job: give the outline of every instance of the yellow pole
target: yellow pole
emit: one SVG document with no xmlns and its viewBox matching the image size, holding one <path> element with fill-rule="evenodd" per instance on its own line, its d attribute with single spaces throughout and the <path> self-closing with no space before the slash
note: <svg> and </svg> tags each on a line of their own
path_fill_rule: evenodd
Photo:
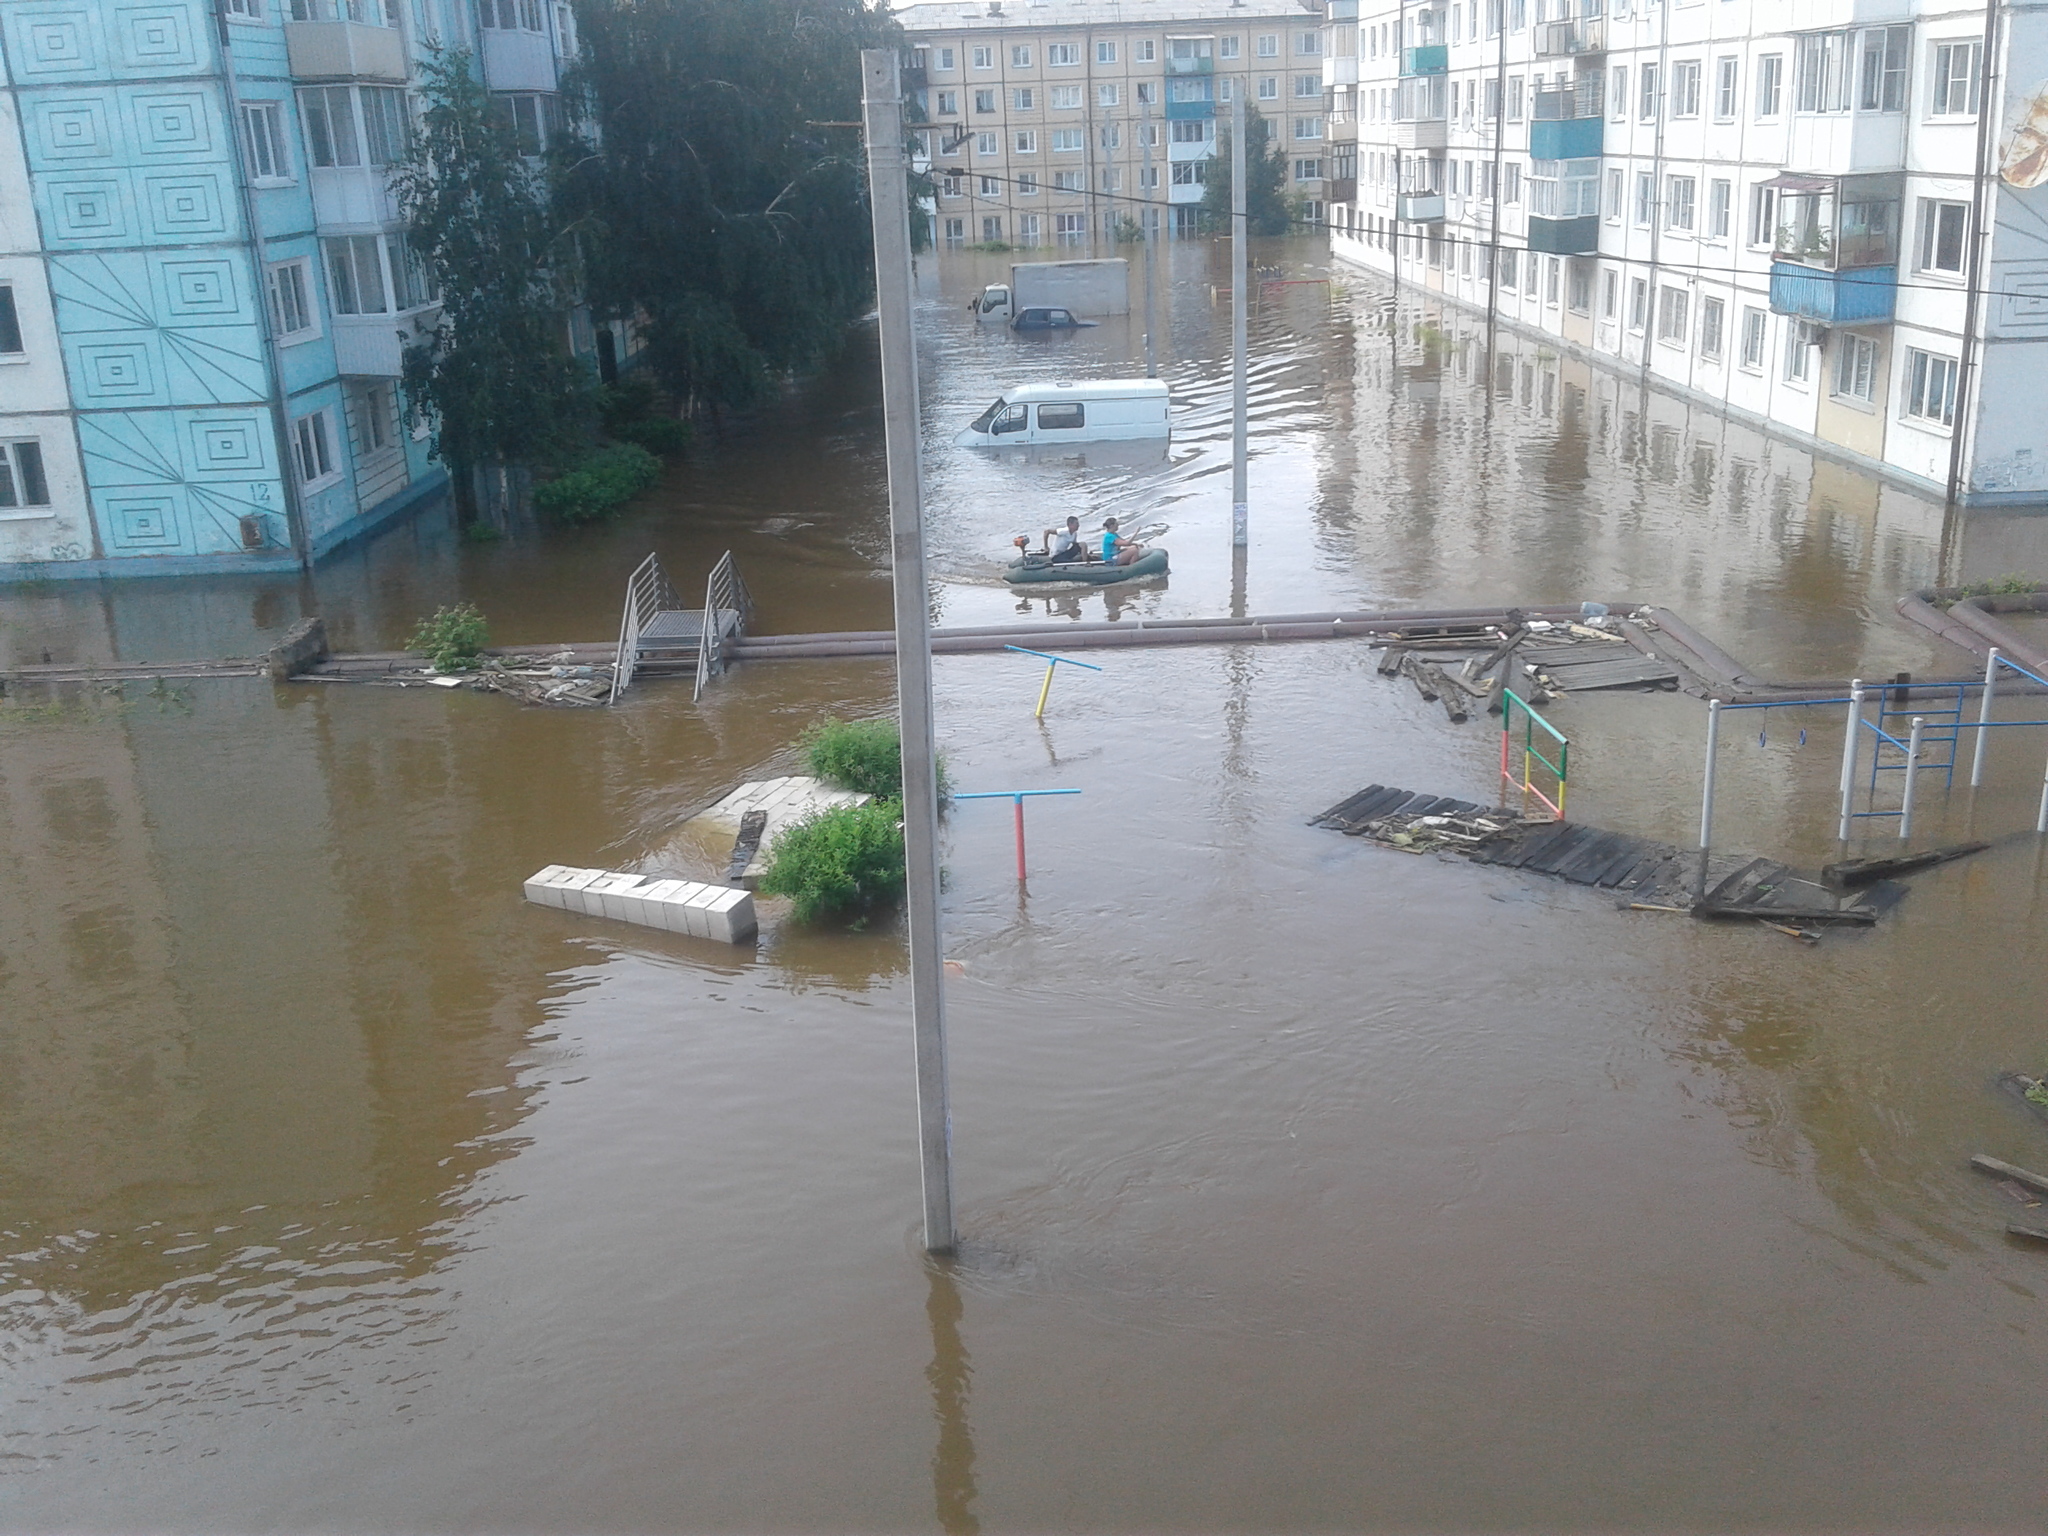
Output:
<svg viewBox="0 0 2048 1536">
<path fill-rule="evenodd" d="M 1046 706 L 1057 663 L 1055 662 L 1048 665 L 1034 717 L 1036 719 L 1042 719 Z"/>
</svg>

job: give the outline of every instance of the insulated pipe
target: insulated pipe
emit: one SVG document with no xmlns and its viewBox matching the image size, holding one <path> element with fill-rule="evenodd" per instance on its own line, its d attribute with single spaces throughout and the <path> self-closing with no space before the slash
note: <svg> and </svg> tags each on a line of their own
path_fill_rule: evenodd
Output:
<svg viewBox="0 0 2048 1536">
<path fill-rule="evenodd" d="M 1910 838 L 1912 819 L 1916 795 L 1917 779 L 1924 727 L 1924 717 L 1916 716 L 1912 718 L 1905 768 L 1906 776 L 1901 809 L 1898 836 L 1901 841 Z"/>
<path fill-rule="evenodd" d="M 1840 803 L 1838 841 L 1847 844 L 1851 829 L 1854 784 L 1858 763 L 1864 696 L 1861 678 L 1852 681 L 1840 781 Z"/>
<path fill-rule="evenodd" d="M 2043 790 L 2037 817 L 2036 833 L 2048 833 L 2048 768 L 2044 768 L 2044 777 Z"/>
<path fill-rule="evenodd" d="M 1974 789 L 1981 786 L 1989 724 L 1991 720 L 2000 652 L 1995 646 L 1989 650 L 1980 704 L 1979 731 L 1974 747 L 1969 786 Z"/>
<path fill-rule="evenodd" d="M 1719 699 L 1709 700 L 1699 841 L 1703 860 L 1711 844 L 1713 810 L 1716 782 L 1717 754 L 1722 704 Z"/>
</svg>

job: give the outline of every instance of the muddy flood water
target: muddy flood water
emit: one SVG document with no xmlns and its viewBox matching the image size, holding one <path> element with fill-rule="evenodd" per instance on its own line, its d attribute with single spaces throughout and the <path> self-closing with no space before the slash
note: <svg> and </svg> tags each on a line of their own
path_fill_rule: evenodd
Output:
<svg viewBox="0 0 2048 1536">
<path fill-rule="evenodd" d="M 1447 721 L 1357 642 L 1117 651 L 1060 678 L 1040 725 L 1034 664 L 998 653 L 938 660 L 938 733 L 959 789 L 1080 788 L 1032 808 L 1029 892 L 1015 885 L 1007 806 L 960 803 L 943 832 L 960 1258 L 935 1266 L 921 1252 L 907 989 L 900 932 L 801 932 L 769 915 L 758 947 L 707 944 L 525 905 L 519 881 L 549 862 L 696 873 L 677 824 L 741 780 L 791 770 L 807 723 L 893 707 L 886 661 L 743 663 L 692 705 L 687 684 L 651 683 L 611 712 L 523 709 L 497 696 L 232 680 L 0 700 L 0 1526 L 24 1531 L 1927 1530 L 2038 1529 L 2048 1502 L 2048 1251 L 2003 1234 L 2032 1211 L 1966 1167 L 1975 1151 L 2048 1169 L 2048 1127 L 1993 1081 L 2048 1067 L 2048 875 L 2032 828 L 2048 730 L 2000 732 L 1984 792 L 1923 787 L 1921 841 L 1993 836 L 1993 851 L 1923 876 L 1883 925 L 1820 943 L 1630 911 L 1587 889 L 1376 848 L 1304 823 L 1367 782 L 1490 797 L 1499 737 Z M 1503 333 L 1351 280 L 1275 290 L 1254 321 L 1252 541 L 1240 575 L 1229 556 L 1227 309 L 1210 304 L 1225 262 L 1193 244 L 1171 252 L 1171 447 L 986 456 L 949 437 L 1008 383 L 1143 372 L 1138 324 L 1022 339 L 965 314 L 997 258 L 924 258 L 922 327 L 933 610 L 943 623 L 1626 599 L 1667 604 L 1764 675 L 1787 679 L 1968 673 L 1973 661 L 1894 617 L 1897 596 L 1939 578 L 2048 572 L 2048 518 L 1969 518 Z M 342 649 L 393 646 L 438 602 L 476 600 L 500 642 L 604 639 L 629 569 L 652 548 L 687 590 L 730 547 L 772 633 L 886 626 L 889 595 L 873 330 L 861 327 L 825 375 L 703 445 L 620 522 L 465 544 L 437 513 L 341 555 L 303 585 L 186 581 L 0 592 L 0 652 L 63 661 L 246 653 L 316 611 Z M 1683 842 L 1696 828 L 1703 703 L 1623 692 L 1564 700 L 1574 819 Z M 1812 864 L 1831 856 L 1841 716 L 1737 716 L 1722 747 L 1721 843 Z M 1009 539 L 1073 512 L 1161 529 L 1173 574 L 1130 594 L 1020 600 L 994 576 Z M 1306 242 L 1266 254 L 1298 279 L 1326 271 Z"/>
</svg>

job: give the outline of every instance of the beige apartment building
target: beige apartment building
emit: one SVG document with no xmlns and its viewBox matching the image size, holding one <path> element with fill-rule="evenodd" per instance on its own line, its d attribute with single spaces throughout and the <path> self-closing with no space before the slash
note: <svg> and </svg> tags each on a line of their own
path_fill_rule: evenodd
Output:
<svg viewBox="0 0 2048 1536">
<path fill-rule="evenodd" d="M 1289 190 L 1303 201 L 1307 219 L 1323 218 L 1327 175 L 1323 0 L 975 0 L 937 0 L 896 11 L 913 50 L 906 81 L 929 122 L 916 132 L 915 154 L 934 171 L 933 237 L 944 248 L 999 241 L 1021 247 L 1086 246 L 1152 225 L 1168 236 L 1192 234 L 1222 123 L 1239 93 L 1264 116 L 1287 153 Z"/>
</svg>

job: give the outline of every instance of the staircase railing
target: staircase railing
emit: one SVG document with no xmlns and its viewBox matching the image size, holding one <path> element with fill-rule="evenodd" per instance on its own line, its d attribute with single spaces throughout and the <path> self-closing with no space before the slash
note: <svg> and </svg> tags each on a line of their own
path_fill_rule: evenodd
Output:
<svg viewBox="0 0 2048 1536">
<path fill-rule="evenodd" d="M 726 639 L 724 614 L 734 614 L 734 639 L 743 634 L 753 607 L 750 594 L 738 571 L 731 552 L 727 551 L 714 566 L 707 580 L 703 622 L 700 628 L 699 650 L 693 689 L 693 701 L 700 697 L 708 677 L 724 665 L 723 649 Z"/>
<path fill-rule="evenodd" d="M 631 681 L 637 661 L 640 631 L 646 621 L 656 613 L 681 609 L 681 600 L 655 554 L 650 554 L 629 577 L 623 610 L 620 638 L 608 703 L 615 703 Z"/>
</svg>

